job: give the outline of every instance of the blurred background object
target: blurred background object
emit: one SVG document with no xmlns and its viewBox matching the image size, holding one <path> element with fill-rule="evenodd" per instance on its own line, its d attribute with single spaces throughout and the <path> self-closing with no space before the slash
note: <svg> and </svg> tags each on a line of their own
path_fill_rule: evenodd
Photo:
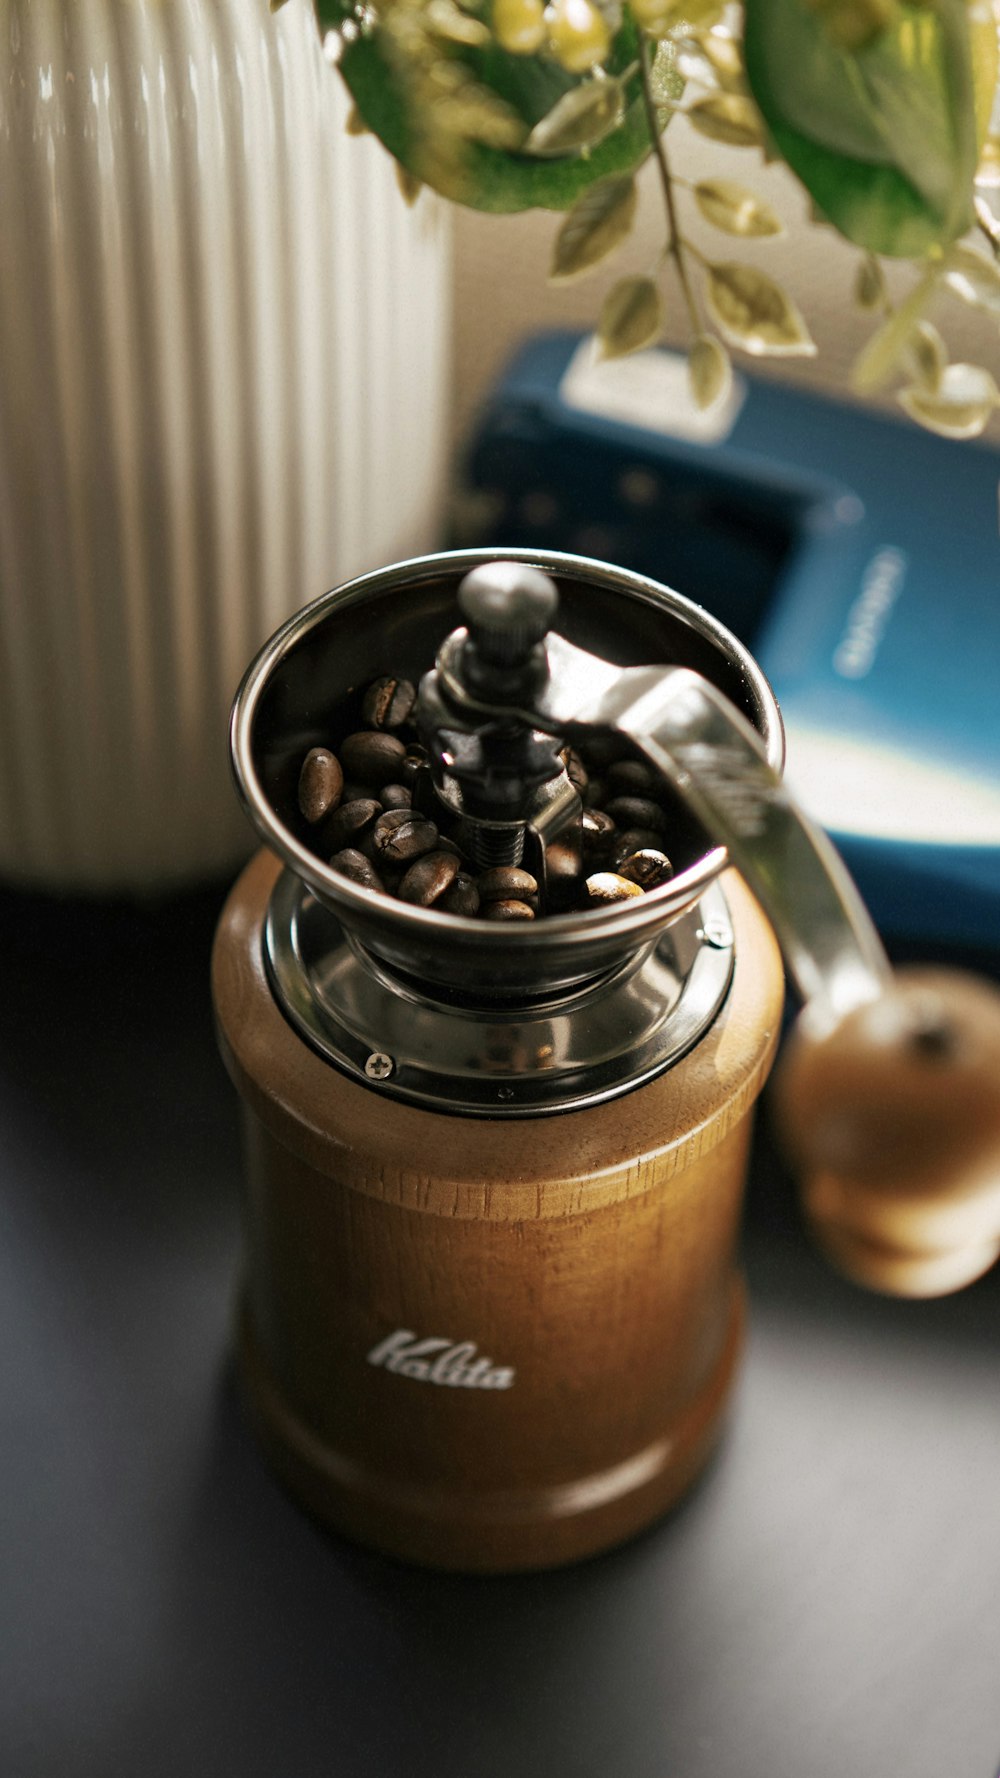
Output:
<svg viewBox="0 0 1000 1778">
<path fill-rule="evenodd" d="M 786 728 L 789 778 L 810 813 L 830 831 L 895 955 L 949 957 L 1000 969 L 1000 734 L 995 717 L 994 663 L 1000 656 L 1000 608 L 996 596 L 996 496 L 1000 459 L 995 449 L 935 437 L 903 420 L 739 372 L 729 401 L 703 413 L 689 397 L 684 357 L 657 349 L 623 360 L 597 361 L 587 337 L 563 332 L 539 336 L 521 349 L 488 396 L 465 456 L 455 514 L 460 541 L 565 550 L 617 562 L 661 581 L 709 608 L 748 645 L 776 691 Z"/>
<path fill-rule="evenodd" d="M 293 0 L 273 19 L 266 0 L 82 0 L 10 0 L 0 38 L 0 229 L 6 269 L 0 296 L 0 623 L 0 879 L 27 887 L 89 892 L 155 891 L 229 870 L 248 850 L 248 832 L 231 790 L 224 743 L 228 710 L 243 665 L 277 621 L 342 578 L 433 543 L 444 482 L 450 301 L 447 219 L 429 193 L 412 210 L 402 203 L 390 158 L 344 130 L 349 101 L 321 52 L 310 0 Z"/>
</svg>

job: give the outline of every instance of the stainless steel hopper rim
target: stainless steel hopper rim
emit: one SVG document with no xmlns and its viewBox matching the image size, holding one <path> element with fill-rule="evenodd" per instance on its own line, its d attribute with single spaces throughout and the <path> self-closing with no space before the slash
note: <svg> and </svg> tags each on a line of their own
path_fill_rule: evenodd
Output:
<svg viewBox="0 0 1000 1778">
<path fill-rule="evenodd" d="M 262 647 L 246 671 L 234 701 L 230 727 L 230 757 L 238 794 L 256 833 L 365 946 L 400 970 L 461 987 L 541 991 L 601 972 L 628 951 L 653 940 L 666 925 L 692 906 L 730 861 L 725 847 L 717 844 L 660 888 L 625 904 L 556 915 L 513 929 L 409 905 L 350 883 L 299 840 L 277 813 L 257 768 L 255 741 L 260 704 L 275 674 L 287 657 L 332 617 L 385 593 L 453 578 L 456 585 L 474 567 L 501 559 L 526 563 L 580 589 L 590 588 L 663 610 L 676 623 L 694 633 L 739 680 L 746 713 L 759 731 L 769 764 L 780 773 L 784 758 L 784 732 L 773 691 L 748 650 L 704 608 L 653 580 L 608 564 L 555 551 L 494 548 L 453 551 L 405 560 L 360 576 L 317 598 L 287 620 Z"/>
</svg>

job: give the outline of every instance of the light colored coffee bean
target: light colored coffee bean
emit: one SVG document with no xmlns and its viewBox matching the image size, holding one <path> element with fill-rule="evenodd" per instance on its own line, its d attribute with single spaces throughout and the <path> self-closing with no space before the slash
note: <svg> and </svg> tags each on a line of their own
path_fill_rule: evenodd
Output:
<svg viewBox="0 0 1000 1778">
<path fill-rule="evenodd" d="M 587 878 L 585 887 L 589 901 L 594 904 L 602 905 L 620 902 L 638 896 L 642 896 L 644 892 L 639 885 L 613 872 L 599 872 Z"/>
<path fill-rule="evenodd" d="M 438 849 L 424 854 L 408 867 L 399 885 L 398 894 L 400 899 L 418 906 L 429 907 L 435 904 L 455 880 L 459 870 L 459 858 L 452 853 Z"/>
<path fill-rule="evenodd" d="M 301 813 L 310 824 L 316 824 L 341 802 L 344 785 L 344 775 L 339 761 L 334 753 L 323 747 L 315 747 L 308 752 L 301 767 L 298 784 L 298 802 Z"/>
<path fill-rule="evenodd" d="M 538 883 L 532 874 L 516 866 L 498 866 L 481 873 L 476 881 L 481 903 L 510 898 L 520 900 L 537 894 Z"/>
<path fill-rule="evenodd" d="M 619 874 L 627 880 L 636 883 L 644 890 L 655 888 L 670 879 L 674 873 L 670 859 L 662 851 L 652 848 L 645 848 L 634 853 L 619 866 Z"/>
<path fill-rule="evenodd" d="M 362 730 L 347 736 L 338 749 L 345 777 L 372 787 L 399 780 L 407 749 L 398 737 L 379 730 Z"/>
<path fill-rule="evenodd" d="M 369 859 L 361 852 L 354 848 L 345 848 L 333 855 L 330 860 L 330 866 L 356 884 L 381 893 L 386 893 L 386 885 Z"/>
<path fill-rule="evenodd" d="M 536 917 L 534 909 L 523 900 L 512 898 L 502 898 L 483 903 L 481 907 L 483 919 L 495 922 L 531 921 Z"/>
<path fill-rule="evenodd" d="M 394 730 L 401 726 L 410 714 L 416 701 L 416 688 L 410 681 L 387 675 L 375 680 L 365 693 L 362 705 L 362 716 L 371 729 L 382 730 Z"/>
</svg>

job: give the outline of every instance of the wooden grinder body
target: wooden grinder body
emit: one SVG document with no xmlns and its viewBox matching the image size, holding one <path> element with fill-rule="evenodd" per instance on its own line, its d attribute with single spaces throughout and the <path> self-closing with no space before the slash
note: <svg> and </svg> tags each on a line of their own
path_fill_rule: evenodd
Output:
<svg viewBox="0 0 1000 1778">
<path fill-rule="evenodd" d="M 735 971 L 722 1011 L 692 1050 L 654 1080 L 600 1105 L 551 1115 L 495 1119 L 426 1111 L 355 1083 L 315 1052 L 293 1029 L 273 997 L 263 962 L 262 925 L 279 865 L 261 852 L 236 884 L 220 922 L 212 967 L 221 1049 L 244 1104 L 247 1163 L 245 1259 L 239 1337 L 241 1373 L 258 1435 L 277 1472 L 311 1511 L 346 1534 L 405 1559 L 471 1572 L 546 1567 L 585 1557 L 636 1532 L 670 1506 L 694 1478 L 716 1440 L 740 1348 L 744 1297 L 735 1254 L 753 1106 L 772 1063 L 781 1014 L 782 969 L 770 927 L 734 872 L 723 879 L 735 930 Z"/>
</svg>

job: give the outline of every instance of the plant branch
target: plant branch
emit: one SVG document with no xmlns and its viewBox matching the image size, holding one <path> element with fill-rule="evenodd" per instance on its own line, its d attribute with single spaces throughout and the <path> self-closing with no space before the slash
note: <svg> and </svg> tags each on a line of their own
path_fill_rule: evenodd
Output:
<svg viewBox="0 0 1000 1778">
<path fill-rule="evenodd" d="M 674 261 L 692 329 L 696 334 L 701 332 L 700 319 L 689 279 L 677 214 L 674 187 L 668 160 L 662 138 L 651 82 L 651 52 L 648 39 L 643 38 L 641 49 L 641 80 L 644 108 L 654 156 L 656 161 L 664 200 L 669 236 L 667 251 Z"/>
</svg>

